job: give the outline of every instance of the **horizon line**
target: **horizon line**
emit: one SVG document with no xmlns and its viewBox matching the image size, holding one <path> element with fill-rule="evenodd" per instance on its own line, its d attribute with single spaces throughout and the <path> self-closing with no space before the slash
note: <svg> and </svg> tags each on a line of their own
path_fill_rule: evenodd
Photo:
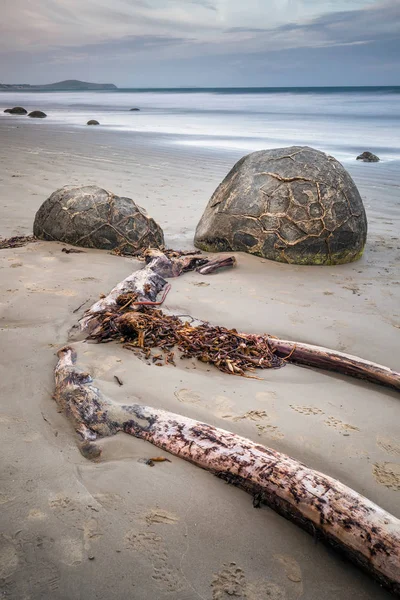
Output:
<svg viewBox="0 0 400 600">
<path fill-rule="evenodd" d="M 139 90 L 146 90 L 150 89 L 154 90 L 158 89 L 162 90 L 177 89 L 188 89 L 192 90 L 201 89 L 284 89 L 323 89 L 346 88 L 352 89 L 357 88 L 387 88 L 400 87 L 400 84 L 386 84 L 364 85 L 300 85 L 289 86 L 285 85 L 276 85 L 272 86 L 264 85 L 252 85 L 246 86 L 242 85 L 238 86 L 233 85 L 227 86 L 198 86 L 184 85 L 162 86 L 136 86 L 109 84 L 104 84 L 93 82 L 83 82 L 85 83 L 99 85 L 113 85 L 118 90 L 130 89 Z M 22 86 L 39 87 L 51 85 L 55 85 L 59 82 L 53 83 L 30 84 L 24 83 L 0 83 L 0 91 L 2 86 Z M 56 91 L 113 91 L 112 89 L 108 90 L 66 90 L 53 90 Z"/>
</svg>

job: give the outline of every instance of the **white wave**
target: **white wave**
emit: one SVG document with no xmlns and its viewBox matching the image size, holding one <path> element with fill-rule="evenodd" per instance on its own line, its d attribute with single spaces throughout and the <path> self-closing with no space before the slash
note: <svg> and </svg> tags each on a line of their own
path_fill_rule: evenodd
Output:
<svg viewBox="0 0 400 600">
<path fill-rule="evenodd" d="M 106 129 L 136 133 L 150 133 L 160 137 L 159 143 L 181 144 L 225 150 L 238 149 L 249 151 L 265 148 L 293 145 L 311 145 L 329 152 L 341 159 L 349 159 L 361 150 L 371 150 L 386 159 L 400 159 L 400 120 L 399 95 L 382 92 L 310 93 L 291 92 L 252 94 L 248 93 L 222 94 L 210 92 L 183 93 L 178 90 L 174 92 L 36 92 L 0 93 L 0 106 L 24 105 L 29 109 L 41 109 L 48 113 L 48 125 L 64 125 L 76 128 L 85 127 L 88 120 L 95 118 Z M 129 112 L 133 107 L 139 107 L 141 112 Z"/>
</svg>

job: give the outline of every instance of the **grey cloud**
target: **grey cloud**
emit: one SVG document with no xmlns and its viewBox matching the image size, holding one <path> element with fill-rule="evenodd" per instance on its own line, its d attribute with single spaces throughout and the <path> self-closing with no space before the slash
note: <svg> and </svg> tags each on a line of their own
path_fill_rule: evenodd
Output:
<svg viewBox="0 0 400 600">
<path fill-rule="evenodd" d="M 80 45 L 85 42 L 98 42 L 116 39 L 132 34 L 169 35 L 173 36 L 178 32 L 184 33 L 192 31 L 200 32 L 204 29 L 211 31 L 216 28 L 210 21 L 210 9 L 215 10 L 215 3 L 210 0 L 41 0 L 34 5 L 31 0 L 15 0 L 7 2 L 2 10 L 2 18 L 0 22 L 0 49 L 25 50 L 28 46 L 33 51 L 49 48 L 56 43 L 70 47 Z"/>
<path fill-rule="evenodd" d="M 200 5 L 207 9 L 214 10 L 212 11 L 217 11 L 217 7 L 215 3 L 210 0 L 186 0 L 192 4 L 195 4 Z"/>
<path fill-rule="evenodd" d="M 73 48 L 69 48 L 69 54 L 76 53 L 82 55 L 109 55 L 112 59 L 116 53 L 137 52 L 145 51 L 151 49 L 158 49 L 194 42 L 194 38 L 189 38 L 172 36 L 150 35 L 139 35 L 135 36 L 126 36 L 117 40 L 110 40 L 106 42 L 102 42 L 82 45 Z M 58 54 L 64 51 L 64 47 L 54 47 L 53 52 Z"/>
<path fill-rule="evenodd" d="M 226 33 L 256 33 L 268 31 L 269 30 L 265 28 L 237 27 L 233 27 L 228 29 L 227 29 L 223 32 Z"/>
<path fill-rule="evenodd" d="M 232 28 L 226 32 L 232 35 L 231 48 L 236 42 L 235 35 L 245 34 L 254 34 L 249 38 L 243 41 L 243 45 L 249 54 L 253 51 L 269 51 L 277 49 L 320 47 L 329 47 L 337 45 L 364 44 L 378 40 L 399 39 L 400 25 L 400 0 L 393 0 L 367 8 L 326 14 L 305 22 L 287 23 L 281 26 L 267 29 Z"/>
<path fill-rule="evenodd" d="M 239 25 L 228 27 L 221 17 L 221 6 L 229 3 L 218 0 L 112 0 L 85 0 L 85 19 L 91 24 L 85 35 L 79 34 L 71 40 L 53 33 L 50 44 L 36 52 L 0 50 L 4 81 L 48 82 L 53 79 L 68 78 L 93 79 L 97 72 L 97 80 L 114 80 L 117 85 L 149 86 L 154 85 L 299 85 L 328 84 L 332 69 L 337 75 L 337 81 L 349 85 L 355 82 L 373 83 L 377 82 L 400 83 L 400 0 L 375 3 L 363 8 L 327 13 L 306 21 L 287 22 L 282 25 L 265 28 Z M 35 22 L 39 32 L 43 31 L 52 23 L 57 23 L 60 31 L 68 23 L 75 23 L 74 19 L 84 20 L 77 8 L 83 0 L 43 0 L 47 13 Z M 189 5 L 198 5 L 196 15 L 209 15 L 202 20 L 191 17 Z M 4 31 L 8 24 L 3 22 L 0 27 Z M 14 0 L 19 6 L 26 0 Z M 130 29 L 134 31 L 129 36 L 125 32 Z M 92 18 L 89 7 L 94 8 Z"/>
<path fill-rule="evenodd" d="M 168 46 L 162 52 L 155 50 L 155 55 L 143 53 L 134 60 L 130 52 L 116 50 L 112 53 L 88 53 L 87 49 L 79 53 L 69 53 L 69 49 L 55 55 L 53 51 L 41 54 L 34 59 L 26 53 L 5 57 L 3 73 L 10 76 L 2 79 L 17 82 L 46 83 L 64 78 L 75 78 L 94 81 L 111 81 L 121 87 L 155 87 L 194 86 L 198 87 L 283 86 L 381 85 L 393 85 L 400 82 L 400 70 L 399 66 L 400 40 L 374 41 L 373 42 L 349 47 L 344 45 L 319 48 L 298 48 L 243 54 L 238 48 L 235 54 L 187 57 L 186 49 L 177 56 L 161 60 Z"/>
<path fill-rule="evenodd" d="M 372 38 L 377 39 L 383 36 L 392 35 L 396 37 L 400 37 L 400 4 L 399 0 L 393 0 L 390 2 L 384 2 L 372 7 L 362 9 L 345 11 L 323 15 L 307 23 L 289 23 L 278 28 L 274 31 L 286 33 L 290 32 L 323 33 L 327 41 L 346 42 L 352 41 L 353 42 Z"/>
</svg>

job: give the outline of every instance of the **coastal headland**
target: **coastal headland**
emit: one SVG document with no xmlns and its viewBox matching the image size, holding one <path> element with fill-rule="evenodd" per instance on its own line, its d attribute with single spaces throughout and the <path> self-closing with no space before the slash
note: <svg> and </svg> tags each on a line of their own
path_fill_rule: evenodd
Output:
<svg viewBox="0 0 400 600">
<path fill-rule="evenodd" d="M 76 80 L 66 80 L 49 84 L 8 84 L 0 83 L 0 91 L 9 91 L 14 92 L 19 90 L 24 91 L 95 91 L 95 90 L 99 91 L 103 90 L 106 91 L 115 90 L 118 88 L 114 84 L 106 83 L 107 84 L 99 83 L 93 83 Z"/>
</svg>

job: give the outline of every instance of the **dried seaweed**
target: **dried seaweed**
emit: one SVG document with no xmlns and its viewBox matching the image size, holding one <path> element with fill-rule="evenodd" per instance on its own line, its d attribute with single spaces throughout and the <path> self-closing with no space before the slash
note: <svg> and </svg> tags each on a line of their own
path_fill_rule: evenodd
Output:
<svg viewBox="0 0 400 600">
<path fill-rule="evenodd" d="M 63 247 L 61 251 L 64 253 L 68 254 L 73 253 L 85 253 L 85 251 L 83 250 L 78 249 L 74 248 L 69 248 Z"/>
<path fill-rule="evenodd" d="M 119 256 L 127 256 L 136 258 L 139 260 L 145 261 L 146 260 L 149 249 L 148 247 L 144 247 L 139 249 L 135 251 L 128 251 L 125 244 L 113 249 L 110 253 Z M 169 249 L 164 246 L 156 248 L 165 255 L 168 259 L 179 258 L 185 256 L 199 256 L 203 253 L 199 250 L 187 251 L 181 251 L 177 250 Z"/>
<path fill-rule="evenodd" d="M 250 335 L 238 333 L 235 329 L 229 329 L 205 323 L 195 326 L 177 316 L 166 315 L 160 310 L 144 306 L 138 311 L 126 311 L 122 303 L 126 300 L 125 296 L 117 301 L 123 307 L 118 310 L 106 312 L 99 317 L 100 325 L 88 338 L 102 343 L 116 340 L 123 344 L 125 348 L 140 352 L 157 366 L 165 364 L 175 364 L 175 347 L 179 350 L 181 358 L 196 358 L 202 362 L 214 365 L 221 371 L 229 374 L 245 376 L 247 371 L 253 371 L 257 368 L 280 368 L 285 364 L 285 360 L 277 356 L 268 344 L 268 336 Z M 152 354 L 152 349 L 161 349 L 162 354 Z"/>
<path fill-rule="evenodd" d="M 13 236 L 15 237 L 0 239 L 0 249 L 15 248 L 21 247 L 26 245 L 37 241 L 37 237 L 36 239 L 35 236 Z"/>
</svg>

